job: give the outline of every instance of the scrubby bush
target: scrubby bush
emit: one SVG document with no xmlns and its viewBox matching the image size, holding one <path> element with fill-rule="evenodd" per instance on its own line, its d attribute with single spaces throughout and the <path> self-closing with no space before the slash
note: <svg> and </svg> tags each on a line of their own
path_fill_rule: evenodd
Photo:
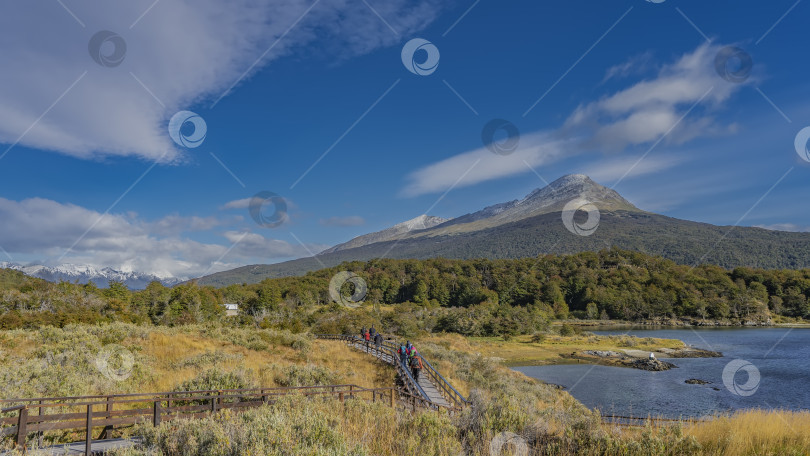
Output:
<svg viewBox="0 0 810 456">
<path fill-rule="evenodd" d="M 302 366 L 292 365 L 285 368 L 280 374 L 276 376 L 275 380 L 279 385 L 287 387 L 310 386 L 314 386 L 336 384 L 340 382 L 339 376 L 330 370 L 321 366 L 309 365 Z"/>
<path fill-rule="evenodd" d="M 212 367 L 222 363 L 233 361 L 239 361 L 243 359 L 242 355 L 237 353 L 233 354 L 218 350 L 213 351 L 208 351 L 189 357 L 177 362 L 173 363 L 173 367 L 177 368 L 194 367 L 203 369 Z"/>
<path fill-rule="evenodd" d="M 537 332 L 532 335 L 531 342 L 534 343 L 542 343 L 546 340 L 547 336 L 547 334 L 541 332 Z"/>
<path fill-rule="evenodd" d="M 242 371 L 226 372 L 217 367 L 213 367 L 202 372 L 194 378 L 187 381 L 183 382 L 175 387 L 174 391 L 222 390 L 231 389 L 241 389 L 252 388 L 256 386 L 251 380 L 252 374 L 250 371 Z"/>
</svg>

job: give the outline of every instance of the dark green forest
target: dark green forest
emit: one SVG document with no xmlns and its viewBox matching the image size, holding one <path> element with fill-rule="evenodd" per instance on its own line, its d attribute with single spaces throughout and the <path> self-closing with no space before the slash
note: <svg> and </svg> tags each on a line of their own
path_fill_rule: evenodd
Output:
<svg viewBox="0 0 810 456">
<path fill-rule="evenodd" d="M 480 336 L 511 335 L 542 331 L 555 319 L 650 321 L 665 323 L 680 320 L 692 323 L 761 324 L 777 319 L 810 318 L 810 270 L 725 269 L 708 265 L 691 267 L 658 257 L 613 248 L 604 251 L 511 260 L 451 260 L 447 259 L 405 260 L 386 259 L 346 263 L 300 276 L 265 280 L 256 284 L 243 284 L 217 288 L 190 283 L 168 288 L 154 281 L 145 290 L 133 291 L 114 281 L 102 290 L 92 284 L 51 283 L 9 270 L 0 270 L 0 329 L 87 322 L 125 321 L 161 325 L 175 325 L 226 320 L 231 324 L 281 328 L 302 331 L 345 332 L 371 322 L 403 335 L 441 331 Z M 369 289 L 360 307 L 353 310 L 331 301 L 328 289 L 331 277 L 343 270 L 354 272 L 364 279 Z M 226 302 L 240 304 L 240 316 L 227 318 L 222 304 Z M 344 293 L 351 294 L 351 284 L 345 284 Z"/>
</svg>

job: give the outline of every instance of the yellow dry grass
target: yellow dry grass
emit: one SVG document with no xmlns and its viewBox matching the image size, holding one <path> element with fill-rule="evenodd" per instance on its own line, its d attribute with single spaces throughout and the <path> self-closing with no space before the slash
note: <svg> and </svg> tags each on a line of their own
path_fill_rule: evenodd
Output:
<svg viewBox="0 0 810 456">
<path fill-rule="evenodd" d="M 803 455 L 810 454 L 810 411 L 796 412 L 778 410 L 748 410 L 728 416 L 719 417 L 709 422 L 691 424 L 684 427 L 684 433 L 695 437 L 702 447 L 704 454 L 736 456 L 749 455 Z"/>
<path fill-rule="evenodd" d="M 153 384 L 143 385 L 143 391 L 168 391 L 175 386 L 196 376 L 200 369 L 192 367 L 179 368 L 174 364 L 191 357 L 214 351 L 241 355 L 241 359 L 227 360 L 210 367 L 217 367 L 227 372 L 240 369 L 252 371 L 258 384 L 266 387 L 279 386 L 275 381 L 275 374 L 290 365 L 314 364 L 331 370 L 341 375 L 345 383 L 368 387 L 392 387 L 394 378 L 394 372 L 372 358 L 360 352 L 348 349 L 345 345 L 337 342 L 314 340 L 307 360 L 302 359 L 298 352 L 292 348 L 280 346 L 272 346 L 266 351 L 253 350 L 223 341 L 190 334 L 167 334 L 152 331 L 146 341 L 139 340 L 127 341 L 134 345 L 139 345 L 143 354 L 155 359 Z"/>
</svg>

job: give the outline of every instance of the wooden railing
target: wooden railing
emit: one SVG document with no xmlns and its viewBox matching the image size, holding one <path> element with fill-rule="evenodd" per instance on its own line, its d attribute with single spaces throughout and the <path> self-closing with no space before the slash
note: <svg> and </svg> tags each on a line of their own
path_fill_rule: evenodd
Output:
<svg viewBox="0 0 810 456">
<path fill-rule="evenodd" d="M 457 410 L 465 406 L 469 403 L 421 354 L 420 356 L 423 362 L 424 370 L 430 377 L 433 383 L 445 399 L 452 405 L 451 409 Z M 387 340 L 381 344 L 380 350 L 391 356 L 394 360 L 394 364 L 398 372 L 405 382 L 408 389 L 411 394 L 420 395 L 429 401 L 431 400 L 412 376 L 409 368 L 401 363 L 397 352 L 399 345 Z M 317 334 L 316 337 L 325 339 L 342 340 L 351 343 L 357 343 L 366 344 L 365 340 L 352 335 Z M 376 351 L 376 347 L 373 342 L 369 342 L 369 350 Z"/>
<path fill-rule="evenodd" d="M 298 394 L 308 397 L 336 398 L 342 402 L 348 398 L 359 398 L 374 402 L 383 401 L 394 407 L 398 398 L 414 409 L 427 406 L 422 398 L 401 393 L 395 388 L 362 388 L 354 384 L 302 387 L 208 390 L 154 393 L 15 399 L 0 400 L 0 404 L 16 404 L 0 410 L 0 438 L 13 435 L 18 448 L 24 448 L 28 434 L 54 430 L 81 429 L 85 431 L 85 454 L 90 454 L 94 428 L 102 428 L 100 438 L 108 437 L 113 428 L 148 421 L 157 427 L 161 422 L 183 418 L 202 418 L 221 409 L 244 409 L 274 402 L 278 397 L 293 394 Z"/>
<path fill-rule="evenodd" d="M 420 397 L 432 405 L 432 402 L 428 396 L 412 375 L 410 369 L 400 363 L 395 349 L 392 349 L 384 344 L 377 350 L 375 345 L 371 342 L 367 342 L 356 336 L 336 334 L 317 334 L 316 337 L 329 340 L 339 340 L 351 344 L 360 344 L 364 347 L 368 346 L 368 352 L 373 355 L 379 357 L 383 354 L 391 356 L 395 367 L 404 384 L 406 393 L 413 396 Z"/>
<path fill-rule="evenodd" d="M 420 355 L 423 362 L 425 372 L 430 376 L 434 385 L 436 385 L 440 392 L 449 403 L 453 404 L 457 407 L 463 407 L 470 403 L 451 385 L 432 365 L 431 365 L 425 357 Z M 398 346 L 386 340 L 384 344 L 396 352 Z"/>
</svg>

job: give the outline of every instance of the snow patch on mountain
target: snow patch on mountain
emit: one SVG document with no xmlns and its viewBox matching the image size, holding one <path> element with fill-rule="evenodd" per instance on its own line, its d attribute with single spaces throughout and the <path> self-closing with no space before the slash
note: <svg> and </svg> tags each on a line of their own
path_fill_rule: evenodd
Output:
<svg viewBox="0 0 810 456">
<path fill-rule="evenodd" d="M 92 266 L 67 263 L 52 267 L 37 264 L 31 265 L 24 265 L 8 262 L 0 262 L 0 268 L 17 270 L 27 275 L 54 282 L 63 281 L 85 284 L 91 282 L 102 288 L 106 288 L 110 280 L 124 283 L 129 289 L 144 289 L 150 282 L 157 281 L 166 286 L 173 286 L 188 279 L 184 278 L 176 278 L 169 275 L 116 270 L 108 267 L 99 269 Z"/>
<path fill-rule="evenodd" d="M 354 238 L 348 242 L 337 245 L 320 253 L 324 254 L 384 241 L 395 239 L 405 234 L 420 230 L 429 229 L 446 222 L 450 220 L 439 217 L 424 215 L 402 222 L 384 230 L 364 235 Z"/>
</svg>

